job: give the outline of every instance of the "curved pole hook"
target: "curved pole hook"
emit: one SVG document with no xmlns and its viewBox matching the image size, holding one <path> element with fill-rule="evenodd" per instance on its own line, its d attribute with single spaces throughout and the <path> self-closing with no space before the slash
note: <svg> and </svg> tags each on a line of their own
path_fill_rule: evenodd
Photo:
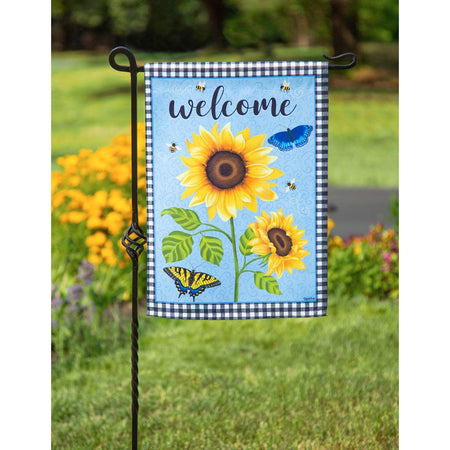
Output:
<svg viewBox="0 0 450 450">
<path fill-rule="evenodd" d="M 344 69 L 348 69 L 354 67 L 357 63 L 358 60 L 356 54 L 349 52 L 348 53 L 344 53 L 336 56 L 328 56 L 324 54 L 323 57 L 329 61 L 333 61 L 337 60 L 350 56 L 352 57 L 352 61 L 350 63 L 346 64 L 329 64 L 329 69 L 331 70 L 338 69 L 342 70 Z"/>
<path fill-rule="evenodd" d="M 109 62 L 112 68 L 118 71 L 134 73 L 134 74 L 138 72 L 138 68 L 134 54 L 126 47 L 122 46 L 119 46 L 110 51 L 109 58 Z M 120 54 L 125 55 L 129 62 L 129 66 L 118 64 L 115 60 L 116 56 Z"/>
</svg>

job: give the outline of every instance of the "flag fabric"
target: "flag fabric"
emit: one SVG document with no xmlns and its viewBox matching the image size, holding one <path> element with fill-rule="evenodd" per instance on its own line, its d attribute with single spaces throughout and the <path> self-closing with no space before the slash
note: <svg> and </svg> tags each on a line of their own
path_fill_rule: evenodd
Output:
<svg viewBox="0 0 450 450">
<path fill-rule="evenodd" d="M 327 163 L 328 119 L 328 62 L 249 62 L 153 63 L 145 64 L 145 92 L 148 248 L 147 261 L 147 313 L 151 316 L 182 319 L 219 320 L 325 316 L 327 308 Z"/>
</svg>

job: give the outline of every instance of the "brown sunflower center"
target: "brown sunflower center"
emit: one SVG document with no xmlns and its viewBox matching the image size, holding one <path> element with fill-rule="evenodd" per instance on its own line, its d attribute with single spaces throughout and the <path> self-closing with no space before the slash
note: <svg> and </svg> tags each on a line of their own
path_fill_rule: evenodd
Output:
<svg viewBox="0 0 450 450">
<path fill-rule="evenodd" d="M 280 256 L 287 256 L 292 248 L 292 241 L 290 237 L 286 234 L 285 230 L 278 228 L 273 228 L 268 231 L 268 237 L 275 247 L 276 253 Z"/>
<path fill-rule="evenodd" d="M 246 169 L 245 163 L 240 155 L 231 151 L 225 150 L 216 153 L 210 157 L 206 164 L 206 175 L 210 182 L 216 187 L 222 189 L 229 189 L 234 187 L 241 183 L 245 179 Z"/>
</svg>

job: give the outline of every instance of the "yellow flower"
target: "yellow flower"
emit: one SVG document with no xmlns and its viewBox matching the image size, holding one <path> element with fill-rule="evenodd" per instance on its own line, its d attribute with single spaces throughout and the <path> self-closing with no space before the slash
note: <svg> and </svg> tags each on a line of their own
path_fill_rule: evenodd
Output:
<svg viewBox="0 0 450 450">
<path fill-rule="evenodd" d="M 81 207 L 83 204 L 80 200 L 76 199 L 69 202 L 68 207 L 68 208 L 73 210 Z"/>
<path fill-rule="evenodd" d="M 76 209 L 81 208 L 84 206 L 86 198 L 85 194 L 82 193 L 82 191 L 76 189 L 72 189 L 68 191 L 67 192 L 67 196 L 73 199 L 67 204 L 68 208 L 73 210 Z"/>
<path fill-rule="evenodd" d="M 252 252 L 264 256 L 269 255 L 267 276 L 275 272 L 279 279 L 285 269 L 291 274 L 294 269 L 303 270 L 307 268 L 301 259 L 310 253 L 302 247 L 309 241 L 302 238 L 306 230 L 298 230 L 296 226 L 292 226 L 293 218 L 292 214 L 285 218 L 281 209 L 276 213 L 272 211 L 271 216 L 263 211 L 261 217 L 256 217 L 256 222 L 249 224 L 256 236 L 254 239 L 250 240 L 248 244 L 252 247 Z"/>
<path fill-rule="evenodd" d="M 65 199 L 66 199 L 67 191 L 62 189 L 61 189 L 52 196 L 52 205 L 53 207 L 57 207 L 64 203 Z"/>
<path fill-rule="evenodd" d="M 91 254 L 88 256 L 88 260 L 91 264 L 96 265 L 100 264 L 102 262 L 102 258 L 99 255 L 95 254 Z"/>
<path fill-rule="evenodd" d="M 103 246 L 107 241 L 107 237 L 106 234 L 100 231 L 98 231 L 92 235 L 88 236 L 85 241 L 87 246 L 90 247 L 95 247 L 93 246 L 99 247 Z"/>
<path fill-rule="evenodd" d="M 112 235 L 115 235 L 122 231 L 126 231 L 124 229 L 123 220 L 122 216 L 118 213 L 113 211 L 113 212 L 108 213 L 106 217 L 105 216 L 104 224 L 108 230 Z"/>
<path fill-rule="evenodd" d="M 138 179 L 138 189 L 144 189 L 146 186 L 146 178 L 144 177 L 142 177 Z"/>
<path fill-rule="evenodd" d="M 328 217 L 327 228 L 327 236 L 329 237 L 331 230 L 334 228 L 335 224 L 333 220 L 329 218 Z"/>
<path fill-rule="evenodd" d="M 80 176 L 76 175 L 72 175 L 74 176 L 69 177 L 67 181 L 67 183 L 71 186 L 76 187 L 74 186 L 79 186 L 81 182 L 82 181 Z"/>
<path fill-rule="evenodd" d="M 67 156 L 57 158 L 57 162 L 61 167 L 65 169 L 66 174 L 72 173 L 76 173 L 79 157 L 76 155 L 65 155 Z"/>
<path fill-rule="evenodd" d="M 86 158 L 90 156 L 93 152 L 91 149 L 80 149 L 79 153 L 79 157 L 82 158 Z"/>
<path fill-rule="evenodd" d="M 115 196 L 110 195 L 109 201 L 108 203 L 110 207 L 111 207 L 117 212 L 123 215 L 127 215 L 131 209 L 131 202 L 127 199 L 123 198 L 121 195 Z"/>
<path fill-rule="evenodd" d="M 182 199 L 192 195 L 190 206 L 205 203 L 210 221 L 217 213 L 222 220 L 226 221 L 237 215 L 237 209 L 247 208 L 252 211 L 257 212 L 257 196 L 262 200 L 269 201 L 276 200 L 277 194 L 269 188 L 277 185 L 268 181 L 281 176 L 284 172 L 267 166 L 278 158 L 269 154 L 272 149 L 263 146 L 266 135 L 251 136 L 248 127 L 233 137 L 229 122 L 219 133 L 218 124 L 214 125 L 210 133 L 200 125 L 200 135 L 193 134 L 192 143 L 187 140 L 187 147 L 190 157 L 180 156 L 183 162 L 189 169 L 182 174 L 178 178 L 186 189 L 182 195 Z"/>
<path fill-rule="evenodd" d="M 113 171 L 110 175 L 111 180 L 118 184 L 119 186 L 123 186 L 124 185 L 128 182 L 131 177 L 131 175 L 130 168 L 128 164 L 121 164 L 115 166 Z"/>
<path fill-rule="evenodd" d="M 64 179 L 64 174 L 61 172 L 52 172 L 51 177 L 51 192 L 53 195 L 56 191 L 56 190 L 61 183 Z"/>
<path fill-rule="evenodd" d="M 356 246 L 355 244 L 354 250 L 353 248 L 354 255 L 358 255 L 361 254 L 362 250 L 361 244 L 359 243 L 358 242 Z"/>
<path fill-rule="evenodd" d="M 85 213 L 81 211 L 71 211 L 67 213 L 67 222 L 74 223 L 79 223 L 86 219 L 87 217 L 86 213 Z M 63 221 L 62 216 L 61 217 L 61 221 Z"/>
<path fill-rule="evenodd" d="M 113 249 L 112 244 L 109 240 L 104 247 L 100 250 L 100 253 L 107 265 L 111 266 L 115 266 L 117 259 Z"/>
<path fill-rule="evenodd" d="M 97 216 L 92 216 L 94 217 L 89 217 L 86 223 L 87 228 L 92 229 L 99 228 L 103 228 L 104 226 L 104 220 Z"/>
<path fill-rule="evenodd" d="M 108 195 L 106 191 L 96 191 L 92 198 L 92 202 L 95 206 L 99 208 L 103 208 L 107 206 L 108 199 Z"/>
<path fill-rule="evenodd" d="M 138 219 L 140 224 L 145 224 L 147 220 L 147 208 L 140 208 L 138 214 Z"/>
</svg>

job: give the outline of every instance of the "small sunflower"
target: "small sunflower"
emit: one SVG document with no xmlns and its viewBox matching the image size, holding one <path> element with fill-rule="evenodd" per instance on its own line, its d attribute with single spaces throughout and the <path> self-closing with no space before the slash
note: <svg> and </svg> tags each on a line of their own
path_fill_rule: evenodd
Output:
<svg viewBox="0 0 450 450">
<path fill-rule="evenodd" d="M 263 211 L 261 217 L 256 217 L 256 222 L 249 224 L 255 233 L 256 237 L 247 243 L 252 247 L 252 252 L 263 256 L 270 255 L 268 259 L 268 267 L 267 276 L 275 272 L 279 279 L 285 269 L 291 274 L 293 269 L 303 270 L 307 268 L 301 259 L 310 253 L 302 247 L 309 241 L 302 238 L 306 230 L 298 230 L 296 226 L 292 226 L 293 218 L 292 214 L 285 218 L 281 209 L 276 213 L 272 211 L 271 216 Z"/>
<path fill-rule="evenodd" d="M 186 188 L 182 195 L 182 199 L 193 195 L 189 207 L 205 203 L 210 221 L 217 213 L 222 220 L 226 221 L 237 215 L 237 209 L 247 208 L 253 212 L 257 212 L 257 197 L 266 201 L 271 201 L 277 198 L 276 193 L 270 189 L 277 184 L 268 181 L 280 177 L 284 173 L 276 168 L 267 167 L 278 157 L 270 155 L 271 148 L 263 146 L 266 135 L 258 135 L 251 137 L 248 127 L 234 136 L 231 131 L 229 122 L 219 133 L 217 123 L 212 128 L 210 132 L 200 125 L 200 135 L 193 133 L 192 143 L 187 140 L 187 147 L 190 157 L 181 156 L 182 161 L 189 169 L 177 177 Z"/>
</svg>

